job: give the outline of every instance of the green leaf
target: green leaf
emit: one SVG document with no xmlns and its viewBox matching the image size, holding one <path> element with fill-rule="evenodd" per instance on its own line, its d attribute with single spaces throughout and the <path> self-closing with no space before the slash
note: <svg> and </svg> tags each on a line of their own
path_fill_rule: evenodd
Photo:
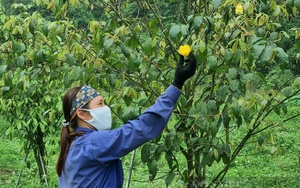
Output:
<svg viewBox="0 0 300 188">
<path fill-rule="evenodd" d="M 45 66 L 45 70 L 48 74 L 49 73 L 51 72 L 51 68 L 49 66 Z"/>
<path fill-rule="evenodd" d="M 275 50 L 277 55 L 276 54 L 276 59 L 278 59 L 278 62 L 281 64 L 288 64 L 289 62 L 288 54 L 281 48 L 279 47 L 277 47 L 273 50 Z"/>
<path fill-rule="evenodd" d="M 159 74 L 158 72 L 152 71 L 153 72 L 149 72 L 147 79 L 148 83 L 149 83 L 156 80 L 158 78 Z"/>
<path fill-rule="evenodd" d="M 165 180 L 165 184 L 168 185 L 172 183 L 172 182 L 175 177 L 175 173 L 173 172 L 169 172 Z"/>
<path fill-rule="evenodd" d="M 280 106 L 281 110 L 285 113 L 283 114 L 287 114 L 287 107 L 283 102 Z"/>
<path fill-rule="evenodd" d="M 168 150 L 172 149 L 173 141 L 172 143 L 174 134 L 171 132 L 171 133 L 166 135 L 165 141 L 165 145 Z"/>
<path fill-rule="evenodd" d="M 258 143 L 261 147 L 264 142 L 266 138 L 266 135 L 262 134 L 258 137 Z"/>
<path fill-rule="evenodd" d="M 110 38 L 104 41 L 104 49 L 107 50 L 109 49 L 114 42 L 114 39 Z"/>
<path fill-rule="evenodd" d="M 5 73 L 4 84 L 5 85 L 11 86 L 13 83 L 12 84 L 13 77 L 13 73 L 10 71 L 8 71 L 6 75 Z"/>
<path fill-rule="evenodd" d="M 179 137 L 175 135 L 173 139 L 173 146 L 175 151 L 179 150 L 181 142 Z"/>
<path fill-rule="evenodd" d="M 235 58 L 233 60 L 234 64 L 236 67 L 240 66 L 240 63 L 241 59 L 244 59 L 244 56 L 245 52 L 241 50 L 237 50 L 233 58 Z"/>
<path fill-rule="evenodd" d="M 269 39 L 270 41 L 274 41 L 278 40 L 279 33 L 277 32 L 273 32 L 269 34 Z"/>
<path fill-rule="evenodd" d="M 150 150 L 149 148 L 150 144 L 148 143 L 146 143 L 142 146 L 141 151 L 141 160 L 143 163 L 147 163 L 149 161 L 150 157 Z"/>
<path fill-rule="evenodd" d="M 56 30 L 56 29 L 58 26 L 56 22 L 50 22 L 48 25 L 48 29 L 53 30 L 53 31 Z"/>
<path fill-rule="evenodd" d="M 236 122 L 239 128 L 242 124 L 243 122 L 243 121 L 241 116 L 239 116 L 236 118 Z"/>
<path fill-rule="evenodd" d="M 63 80 L 65 85 L 69 85 L 71 81 L 71 77 L 70 72 L 66 72 L 64 76 L 64 79 Z"/>
<path fill-rule="evenodd" d="M 202 23 L 203 22 L 203 18 L 200 16 L 195 16 L 193 20 L 192 25 L 191 27 L 197 31 L 199 31 Z"/>
<path fill-rule="evenodd" d="M 123 122 L 124 123 L 128 122 L 130 120 L 136 119 L 139 115 L 139 111 L 137 107 L 128 107 L 130 108 L 126 108 L 123 113 L 121 118 Z"/>
<path fill-rule="evenodd" d="M 242 50 L 246 52 L 247 50 L 247 46 L 245 42 L 240 39 L 239 40 L 239 46 L 240 46 Z"/>
<path fill-rule="evenodd" d="M 202 54 L 206 49 L 206 45 L 204 41 L 200 40 L 199 45 L 199 49 Z M 300 51 L 300 50 L 299 49 L 299 51 Z"/>
<path fill-rule="evenodd" d="M 170 36 L 171 39 L 175 41 L 178 41 L 180 37 L 179 35 L 181 30 L 180 25 L 172 25 L 172 27 L 171 27 L 169 32 Z"/>
<path fill-rule="evenodd" d="M 208 17 L 204 17 L 206 18 L 204 19 L 206 24 L 206 28 L 205 33 L 207 34 L 213 31 L 214 29 L 214 22 L 212 18 L 207 16 Z"/>
<path fill-rule="evenodd" d="M 148 170 L 150 174 L 149 179 L 150 181 L 154 180 L 155 176 L 156 177 L 158 169 L 157 165 L 157 161 L 156 160 L 152 160 L 151 163 L 148 164 Z"/>
<path fill-rule="evenodd" d="M 10 134 L 12 129 L 10 126 L 6 131 L 5 134 L 6 136 Z"/>
<path fill-rule="evenodd" d="M 216 101 L 212 100 L 209 100 L 207 103 L 207 110 L 208 114 L 214 114 L 214 113 L 216 109 Z"/>
<path fill-rule="evenodd" d="M 211 166 L 213 164 L 214 160 L 215 160 L 213 156 L 211 157 L 208 153 L 204 158 L 205 164 L 208 164 L 206 165 Z"/>
<path fill-rule="evenodd" d="M 208 59 L 208 72 L 209 74 L 216 71 L 218 65 L 217 58 L 214 56 L 209 56 Z"/>
<path fill-rule="evenodd" d="M 231 42 L 233 42 L 232 48 L 232 52 L 235 53 L 236 52 L 238 48 L 239 40 L 237 39 L 235 39 Z"/>
<path fill-rule="evenodd" d="M 269 135 L 269 141 L 272 145 L 274 142 L 274 136 L 271 132 Z"/>
<path fill-rule="evenodd" d="M 155 159 L 158 160 L 160 159 L 161 155 L 163 152 L 165 148 L 164 144 L 163 143 L 159 144 L 156 148 L 155 152 L 154 156 L 155 154 Z M 162 135 L 161 133 L 160 135 Z"/>
<path fill-rule="evenodd" d="M 239 83 L 238 80 L 230 80 L 229 82 L 229 86 L 232 91 L 236 91 L 239 87 Z"/>
<path fill-rule="evenodd" d="M 222 160 L 225 165 L 226 165 L 230 163 L 230 157 L 226 156 L 228 155 L 223 155 L 225 156 L 222 156 Z"/>
<path fill-rule="evenodd" d="M 300 85 L 300 77 L 297 77 L 294 81 L 293 85 L 297 86 Z"/>
<path fill-rule="evenodd" d="M 72 78 L 77 79 L 79 79 L 81 76 L 83 71 L 82 70 L 79 66 L 75 66 L 71 71 Z"/>
<path fill-rule="evenodd" d="M 231 119 L 226 111 L 225 114 L 224 112 L 222 119 L 223 117 L 223 124 L 226 129 L 227 127 L 228 129 L 229 125 Z"/>
<path fill-rule="evenodd" d="M 294 4 L 298 11 L 300 11 L 300 0 L 294 0 Z"/>
<path fill-rule="evenodd" d="M 92 75 L 89 80 L 88 83 L 90 83 L 91 87 L 97 87 L 99 83 L 99 82 L 96 75 Z"/>
<path fill-rule="evenodd" d="M 218 9 L 220 5 L 221 5 L 223 1 L 221 0 L 213 0 L 212 3 L 213 1 L 213 5 L 214 9 Z"/>
<path fill-rule="evenodd" d="M 76 59 L 73 54 L 72 54 L 67 53 L 66 55 L 65 53 L 66 62 L 70 65 L 74 65 L 72 64 L 76 63 Z"/>
<path fill-rule="evenodd" d="M 124 43 L 126 44 L 126 45 L 132 49 L 133 49 L 139 46 L 139 44 L 136 38 L 137 37 L 132 36 L 134 37 L 132 37 Z"/>
<path fill-rule="evenodd" d="M 216 100 L 219 101 L 225 101 L 225 100 L 227 97 L 229 89 L 229 86 L 227 85 L 223 85 L 221 86 L 220 86 L 216 92 Z"/>
<path fill-rule="evenodd" d="M 219 148 L 219 152 L 223 155 L 221 156 L 225 155 L 229 157 L 231 157 L 231 149 L 229 145 L 225 143 L 221 143 L 223 144 L 220 144 Z"/>
<path fill-rule="evenodd" d="M 165 153 L 165 159 L 167 160 L 169 168 L 171 169 L 173 165 L 173 163 L 172 152 L 168 151 Z"/>
<path fill-rule="evenodd" d="M 131 49 L 127 47 L 124 43 L 121 43 L 120 47 L 122 52 L 127 59 L 129 59 L 131 53 Z"/>
<path fill-rule="evenodd" d="M 202 102 L 198 102 L 197 105 L 197 109 L 199 113 L 200 116 L 207 116 L 207 109 L 206 104 Z"/>
<path fill-rule="evenodd" d="M 5 86 L 1 88 L 1 92 L 3 96 L 5 94 L 10 90 L 10 86 Z"/>
<path fill-rule="evenodd" d="M 241 110 L 239 106 L 238 106 L 236 102 L 235 104 L 233 104 L 232 108 L 232 112 L 235 117 L 238 118 L 240 115 Z"/>
<path fill-rule="evenodd" d="M 140 99 L 138 103 L 138 106 L 148 106 L 149 99 Z"/>
<path fill-rule="evenodd" d="M 152 53 L 153 48 L 152 45 L 152 38 L 147 38 L 147 39 L 143 44 L 143 48 L 145 52 L 147 55 L 151 55 Z"/>
<path fill-rule="evenodd" d="M 43 34 L 47 37 L 49 32 L 48 25 L 47 27 L 47 22 L 44 22 L 42 26 L 42 30 Z"/>
<path fill-rule="evenodd" d="M 40 128 L 43 133 L 45 133 L 45 124 L 41 123 L 39 123 Z"/>
<path fill-rule="evenodd" d="M 8 65 L 0 65 L 0 76 L 1 76 L 5 73 L 7 66 Z"/>
<path fill-rule="evenodd" d="M 40 49 L 36 52 L 35 57 L 34 59 L 36 63 L 39 63 L 43 61 L 44 59 L 44 54 L 43 49 Z"/>
<path fill-rule="evenodd" d="M 182 36 L 186 36 L 187 34 L 187 26 L 185 25 L 181 25 L 180 29 Z"/>
<path fill-rule="evenodd" d="M 117 78 L 115 74 L 111 74 L 107 75 L 107 80 L 109 83 L 110 87 L 115 88 L 116 82 L 117 82 Z"/>
<path fill-rule="evenodd" d="M 213 154 L 216 160 L 217 159 L 219 158 L 219 153 L 217 149 L 213 149 Z"/>
<path fill-rule="evenodd" d="M 259 37 L 264 37 L 265 34 L 265 30 L 263 28 L 259 27 L 258 29 L 257 27 L 257 32 Z"/>
<path fill-rule="evenodd" d="M 126 94 L 124 97 L 123 95 L 123 99 L 127 107 L 130 106 L 130 105 L 133 100 L 133 98 L 132 97 L 128 97 Z"/>
<path fill-rule="evenodd" d="M 265 47 L 262 53 L 259 58 L 261 60 L 259 61 L 266 62 L 270 61 L 270 60 L 274 51 L 274 47 L 271 45 L 269 45 Z"/>
<path fill-rule="evenodd" d="M 281 94 L 282 92 L 283 96 L 287 97 L 291 96 L 293 92 L 292 87 L 287 87 L 283 89 L 282 88 Z"/>
<path fill-rule="evenodd" d="M 296 46 L 299 53 L 300 51 L 300 41 L 299 39 L 296 43 Z"/>
<path fill-rule="evenodd" d="M 259 42 L 255 43 L 252 47 L 252 52 L 253 56 L 259 58 L 262 53 L 266 46 L 267 45 L 263 43 L 265 42 Z"/>
<path fill-rule="evenodd" d="M 150 154 L 151 156 L 155 153 L 156 149 L 156 145 L 154 144 L 150 144 L 149 149 Z"/>
<path fill-rule="evenodd" d="M 267 82 L 263 74 L 258 72 L 254 74 L 259 77 L 266 85 L 267 83 Z"/>
<path fill-rule="evenodd" d="M 253 94 L 250 100 L 247 105 L 247 108 L 251 108 L 254 104 L 256 100 L 256 96 L 254 95 Z"/>
<path fill-rule="evenodd" d="M 27 160 L 26 162 L 26 166 L 29 170 L 31 166 L 31 162 Z"/>
<path fill-rule="evenodd" d="M 274 112 L 278 115 L 280 115 L 280 111 L 278 107 L 279 106 L 272 105 L 272 108 Z"/>
<path fill-rule="evenodd" d="M 14 44 L 13 42 L 13 48 L 12 48 L 14 52 L 14 53 L 19 54 L 25 51 L 26 49 L 25 45 L 23 44 L 25 43 L 19 43 L 15 42 Z"/>
<path fill-rule="evenodd" d="M 210 126 L 211 135 L 214 139 L 215 138 L 218 132 L 219 131 L 217 126 L 213 124 L 213 125 Z"/>
<path fill-rule="evenodd" d="M 18 57 L 17 60 L 17 66 L 22 67 L 24 66 L 25 59 L 23 55 L 22 55 Z M 0 73 L 0 75 L 1 75 L 1 74 Z"/>
<path fill-rule="evenodd" d="M 128 63 L 127 68 L 132 71 L 135 71 L 140 65 L 142 61 L 143 60 L 139 57 L 135 57 L 135 58 L 130 57 Z"/>
<path fill-rule="evenodd" d="M 231 79 L 235 79 L 237 76 L 237 69 L 235 68 L 232 68 L 228 69 L 228 71 L 227 76 Z"/>
<path fill-rule="evenodd" d="M 32 35 L 34 35 L 34 33 L 36 25 L 36 20 L 32 20 L 29 24 L 29 30 Z"/>
</svg>

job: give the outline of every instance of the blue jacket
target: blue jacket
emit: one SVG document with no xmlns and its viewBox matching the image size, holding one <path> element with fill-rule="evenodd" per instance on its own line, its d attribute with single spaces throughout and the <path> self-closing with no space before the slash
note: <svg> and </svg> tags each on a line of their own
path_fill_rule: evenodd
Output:
<svg viewBox="0 0 300 188">
<path fill-rule="evenodd" d="M 76 138 L 71 145 L 68 154 L 62 174 L 59 178 L 59 187 L 64 188 L 121 188 L 124 180 L 122 165 L 120 158 L 124 156 L 148 141 L 154 138 L 160 134 L 166 125 L 177 101 L 180 95 L 180 91 L 171 85 L 165 91 L 161 96 L 157 98 L 155 103 L 136 119 L 129 121 L 120 127 L 121 128 L 105 131 L 96 131 L 85 128 L 77 128 L 76 131 L 85 132 L 84 135 Z"/>
</svg>

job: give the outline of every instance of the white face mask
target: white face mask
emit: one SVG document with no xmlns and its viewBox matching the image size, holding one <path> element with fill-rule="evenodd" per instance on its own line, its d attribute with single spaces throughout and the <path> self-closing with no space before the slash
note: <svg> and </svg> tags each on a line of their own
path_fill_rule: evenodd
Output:
<svg viewBox="0 0 300 188">
<path fill-rule="evenodd" d="M 111 111 L 109 107 L 107 106 L 102 107 L 93 109 L 83 109 L 81 110 L 88 111 L 89 111 L 92 117 L 92 119 L 88 120 L 83 120 L 95 127 L 98 131 L 109 130 L 111 129 L 112 123 Z"/>
</svg>

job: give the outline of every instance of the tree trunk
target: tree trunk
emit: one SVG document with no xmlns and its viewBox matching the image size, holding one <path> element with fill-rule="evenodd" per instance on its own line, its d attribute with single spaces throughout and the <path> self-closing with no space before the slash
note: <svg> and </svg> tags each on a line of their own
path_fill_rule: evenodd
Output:
<svg viewBox="0 0 300 188">
<path fill-rule="evenodd" d="M 41 130 L 39 126 L 38 127 L 34 137 L 32 141 L 33 143 L 32 142 L 34 153 L 34 155 L 38 168 L 40 180 L 41 183 L 47 183 L 47 171 L 45 167 L 47 165 L 45 159 L 44 161 L 45 154 L 46 156 L 45 144 L 43 140 L 44 136 L 44 134 Z"/>
</svg>

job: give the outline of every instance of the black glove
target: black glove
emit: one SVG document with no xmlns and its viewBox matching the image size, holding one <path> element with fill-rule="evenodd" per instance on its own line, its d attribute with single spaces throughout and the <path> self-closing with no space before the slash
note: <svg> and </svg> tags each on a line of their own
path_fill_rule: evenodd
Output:
<svg viewBox="0 0 300 188">
<path fill-rule="evenodd" d="M 196 65 L 197 61 L 195 57 L 191 52 L 189 55 L 189 59 L 184 60 L 184 56 L 180 55 L 180 59 L 176 68 L 174 81 L 172 82 L 172 86 L 173 85 L 179 89 L 181 89 L 185 81 L 194 75 L 196 70 Z"/>
</svg>

